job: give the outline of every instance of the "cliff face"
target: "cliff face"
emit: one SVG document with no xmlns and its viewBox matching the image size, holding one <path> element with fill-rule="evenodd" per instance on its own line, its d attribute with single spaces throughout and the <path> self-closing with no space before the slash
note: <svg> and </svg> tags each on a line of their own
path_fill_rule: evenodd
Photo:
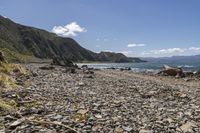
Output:
<svg viewBox="0 0 200 133">
<path fill-rule="evenodd" d="M 18 53 L 24 55 L 32 56 L 43 59 L 49 59 L 56 58 L 62 60 L 62 59 L 66 59 L 71 60 L 77 62 L 87 61 L 118 62 L 136 62 L 133 60 L 120 53 L 116 53 L 102 52 L 98 54 L 84 48 L 79 45 L 76 41 L 71 38 L 66 38 L 60 37 L 55 34 L 39 29 L 32 27 L 25 26 L 18 24 L 14 22 L 9 19 L 0 16 L 0 49 L 4 49 Z M 138 58 L 135 59 L 138 60 Z"/>
</svg>

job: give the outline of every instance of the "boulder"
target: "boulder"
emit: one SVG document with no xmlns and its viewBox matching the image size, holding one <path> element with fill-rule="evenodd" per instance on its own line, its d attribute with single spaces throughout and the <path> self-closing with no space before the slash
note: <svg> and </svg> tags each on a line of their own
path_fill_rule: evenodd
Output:
<svg viewBox="0 0 200 133">
<path fill-rule="evenodd" d="M 116 70 L 116 68 L 114 67 L 110 67 L 106 69 Z"/>
<path fill-rule="evenodd" d="M 120 71 L 125 71 L 123 70 L 129 71 L 132 69 L 130 67 L 126 67 L 124 68 L 120 68 Z"/>
<path fill-rule="evenodd" d="M 125 71 L 126 70 L 130 71 L 132 69 L 129 67 L 125 67 Z"/>
<path fill-rule="evenodd" d="M 88 66 L 86 65 L 82 65 L 81 68 L 84 69 L 88 69 Z"/>
<path fill-rule="evenodd" d="M 7 63 L 8 63 L 3 52 L 0 51 L 0 62 Z"/>
<path fill-rule="evenodd" d="M 162 70 L 159 72 L 158 73 L 158 74 L 166 76 L 171 76 L 180 77 L 184 77 L 185 75 L 182 69 L 180 68 L 175 68 L 165 65 L 164 66 L 164 70 Z"/>
</svg>

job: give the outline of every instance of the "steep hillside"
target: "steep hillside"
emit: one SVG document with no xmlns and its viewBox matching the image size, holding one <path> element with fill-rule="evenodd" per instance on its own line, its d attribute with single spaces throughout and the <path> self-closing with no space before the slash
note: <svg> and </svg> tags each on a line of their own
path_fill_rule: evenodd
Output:
<svg viewBox="0 0 200 133">
<path fill-rule="evenodd" d="M 61 60 L 65 60 L 66 59 L 71 60 L 75 62 L 90 61 L 100 61 L 105 62 L 103 61 L 116 62 L 135 62 L 134 60 L 130 60 L 129 58 L 122 54 L 111 53 L 107 53 L 103 52 L 99 54 L 93 52 L 82 47 L 74 40 L 70 38 L 66 38 L 60 37 L 55 34 L 43 30 L 14 23 L 14 22 L 9 19 L 0 16 L 0 49 L 4 49 L 11 51 L 16 54 L 17 53 L 21 55 L 31 56 L 43 59 L 51 59 L 56 58 Z"/>
<path fill-rule="evenodd" d="M 136 58 L 126 57 L 124 54 L 120 53 L 106 52 L 100 52 L 97 57 L 100 61 L 109 62 L 123 63 L 128 62 L 136 62 L 134 63 L 144 62 L 144 61 L 138 58 Z"/>
</svg>

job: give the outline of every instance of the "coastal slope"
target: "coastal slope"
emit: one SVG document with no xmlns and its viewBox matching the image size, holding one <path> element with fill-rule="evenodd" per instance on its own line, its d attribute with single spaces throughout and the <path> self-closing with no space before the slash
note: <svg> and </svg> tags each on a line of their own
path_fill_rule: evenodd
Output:
<svg viewBox="0 0 200 133">
<path fill-rule="evenodd" d="M 141 62 L 143 61 L 138 58 L 131 58 L 131 59 L 120 53 L 110 53 L 104 52 L 100 53 L 96 53 L 84 48 L 77 43 L 74 39 L 70 38 L 66 38 L 60 37 L 53 33 L 51 33 L 47 31 L 32 27 L 25 26 L 14 22 L 7 18 L 0 16 L 0 49 L 7 52 L 8 51 L 15 54 L 10 54 L 13 55 L 19 55 L 17 54 L 24 55 L 30 57 L 30 56 L 35 57 L 42 59 L 53 59 L 55 58 L 61 60 L 66 60 L 64 59 L 70 60 L 76 62 L 85 62 L 90 61 L 92 62 L 96 61 L 103 62 Z"/>
</svg>

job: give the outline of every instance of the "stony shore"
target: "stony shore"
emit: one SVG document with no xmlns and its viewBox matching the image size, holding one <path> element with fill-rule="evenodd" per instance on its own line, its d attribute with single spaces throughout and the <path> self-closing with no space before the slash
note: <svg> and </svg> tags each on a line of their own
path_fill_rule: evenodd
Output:
<svg viewBox="0 0 200 133">
<path fill-rule="evenodd" d="M 179 133 L 200 132 L 200 84 L 199 80 L 185 81 L 184 79 L 180 79 L 142 74 L 129 71 L 109 70 L 93 70 L 95 73 L 85 73 L 79 69 L 75 73 L 67 72 L 65 68 L 56 66 L 56 67 L 49 70 L 40 69 L 38 68 L 47 64 L 24 64 L 23 66 L 31 72 L 30 76 L 18 81 L 23 83 L 25 79 L 30 85 L 24 85 L 14 90 L 7 91 L 0 94 L 2 99 L 12 100 L 17 101 L 17 107 L 9 111 L 1 111 L 0 120 L 0 132 L 25 133 L 52 133 L 61 132 L 100 133 Z"/>
</svg>

